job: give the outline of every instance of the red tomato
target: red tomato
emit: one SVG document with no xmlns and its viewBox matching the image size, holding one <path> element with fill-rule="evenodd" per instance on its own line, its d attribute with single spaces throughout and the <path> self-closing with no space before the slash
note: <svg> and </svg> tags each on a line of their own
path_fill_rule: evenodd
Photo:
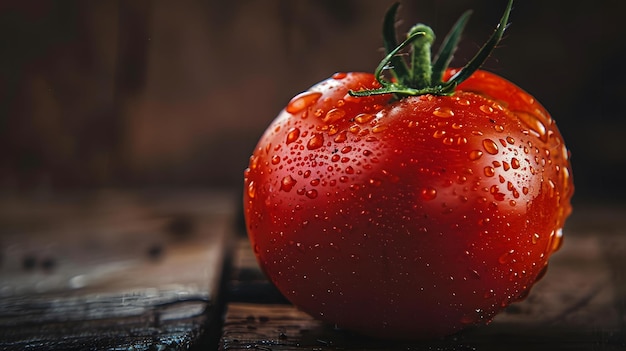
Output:
<svg viewBox="0 0 626 351">
<path fill-rule="evenodd" d="M 487 323 L 509 304 L 524 298 L 535 281 L 545 272 L 549 256 L 561 246 L 563 224 L 571 210 L 570 201 L 573 191 L 568 152 L 552 117 L 531 95 L 502 78 L 479 69 L 447 95 L 428 94 L 391 99 L 391 94 L 354 97 L 348 92 L 381 88 L 376 76 L 366 73 L 339 73 L 293 98 L 262 136 L 245 172 L 244 208 L 249 236 L 260 266 L 275 285 L 295 305 L 313 316 L 339 327 L 381 337 L 404 338 L 426 338 L 451 334 L 468 326 Z M 444 79 L 457 71 L 447 70 Z"/>
</svg>

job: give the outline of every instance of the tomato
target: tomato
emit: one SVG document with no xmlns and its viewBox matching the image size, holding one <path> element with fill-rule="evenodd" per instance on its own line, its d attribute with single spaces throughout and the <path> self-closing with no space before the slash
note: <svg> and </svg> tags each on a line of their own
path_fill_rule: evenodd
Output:
<svg viewBox="0 0 626 351">
<path fill-rule="evenodd" d="M 428 338 L 448 335 L 472 325 L 486 324 L 509 304 L 524 298 L 546 269 L 550 255 L 561 247 L 563 222 L 570 213 L 573 188 L 568 152 L 562 137 L 550 115 L 533 96 L 501 77 L 481 70 L 476 70 L 446 94 L 427 93 L 410 96 L 385 92 L 355 97 L 359 91 L 379 92 L 392 82 L 382 82 L 379 75 L 367 73 L 338 73 L 293 98 L 262 135 L 245 172 L 244 210 L 249 238 L 261 268 L 281 292 L 299 309 L 336 326 L 378 337 L 401 338 Z M 441 80 L 448 83 L 461 69 L 445 69 Z"/>
</svg>

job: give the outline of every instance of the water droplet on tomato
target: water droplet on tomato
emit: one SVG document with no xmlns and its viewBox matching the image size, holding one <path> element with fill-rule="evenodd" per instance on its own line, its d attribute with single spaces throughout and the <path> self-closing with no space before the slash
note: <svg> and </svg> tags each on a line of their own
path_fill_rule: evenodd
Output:
<svg viewBox="0 0 626 351">
<path fill-rule="evenodd" d="M 296 141 L 299 137 L 300 135 L 300 131 L 299 129 L 294 127 L 294 128 L 289 129 L 289 130 L 286 137 L 286 144 L 289 144 Z"/>
<path fill-rule="evenodd" d="M 271 162 L 274 165 L 278 165 L 276 164 L 280 163 L 280 156 L 276 155 L 274 155 L 273 157 L 272 155 Z"/>
<path fill-rule="evenodd" d="M 452 109 L 445 107 L 438 107 L 434 109 L 433 114 L 434 115 L 438 117 L 446 118 L 454 116 L 454 112 Z"/>
<path fill-rule="evenodd" d="M 341 143 L 346 141 L 347 139 L 347 131 L 341 131 L 343 132 L 339 132 L 339 134 L 337 134 L 334 140 L 337 143 Z"/>
<path fill-rule="evenodd" d="M 318 133 L 314 133 L 312 137 L 308 142 L 307 145 L 307 149 L 312 150 L 320 148 L 324 143 L 324 138 L 322 134 Z"/>
<path fill-rule="evenodd" d="M 512 249 L 504 253 L 498 258 L 498 262 L 502 264 L 504 264 L 512 261 L 513 257 L 513 255 L 515 252 L 516 251 Z"/>
<path fill-rule="evenodd" d="M 318 195 L 318 194 L 317 190 L 313 189 L 306 191 L 306 196 L 311 199 L 315 199 Z"/>
<path fill-rule="evenodd" d="M 256 192 L 255 182 L 254 181 L 250 181 L 248 185 L 248 187 L 247 191 L 248 195 L 251 199 L 255 198 Z"/>
<path fill-rule="evenodd" d="M 286 110 L 288 113 L 295 114 L 304 110 L 310 106 L 317 102 L 322 95 L 322 93 L 318 92 L 304 92 L 299 94 L 292 99 L 287 105 Z"/>
<path fill-rule="evenodd" d="M 468 106 L 472 103 L 468 100 L 463 98 L 457 97 L 456 96 L 456 101 L 459 105 Z"/>
<path fill-rule="evenodd" d="M 433 137 L 436 138 L 441 138 L 447 133 L 443 130 L 437 130 L 433 133 Z"/>
<path fill-rule="evenodd" d="M 489 177 L 491 177 L 495 175 L 495 171 L 493 167 L 489 166 L 488 166 L 484 168 L 484 174 Z"/>
<path fill-rule="evenodd" d="M 332 108 L 334 109 L 329 110 L 323 118 L 322 120 L 323 122 L 328 124 L 333 123 L 343 118 L 346 114 L 345 110 L 337 108 Z"/>
<path fill-rule="evenodd" d="M 515 115 L 529 128 L 543 141 L 547 141 L 546 127 L 539 117 L 529 113 L 520 111 L 514 111 Z"/>
<path fill-rule="evenodd" d="M 468 156 L 470 160 L 476 160 L 480 158 L 483 154 L 483 152 L 479 150 L 473 150 L 469 152 Z"/>
<path fill-rule="evenodd" d="M 539 242 L 540 236 L 538 233 L 534 233 L 531 237 L 531 240 L 532 244 L 537 244 Z"/>
<path fill-rule="evenodd" d="M 331 157 L 331 161 L 333 162 L 337 162 L 339 161 L 341 157 L 337 154 L 335 154 Z"/>
<path fill-rule="evenodd" d="M 378 124 L 372 128 L 372 132 L 375 133 L 379 133 L 387 129 L 389 127 L 386 125 L 382 124 Z"/>
<path fill-rule="evenodd" d="M 482 143 L 483 147 L 487 153 L 494 155 L 497 154 L 499 150 L 498 146 L 493 140 L 489 139 L 484 139 Z"/>
<path fill-rule="evenodd" d="M 435 199 L 437 195 L 437 191 L 436 189 L 431 187 L 429 187 L 421 189 L 420 194 L 420 196 L 423 200 L 428 201 Z"/>
<path fill-rule="evenodd" d="M 518 169 L 520 167 L 520 163 L 518 159 L 516 158 L 512 158 L 511 161 L 511 167 L 514 169 Z"/>
<path fill-rule="evenodd" d="M 311 187 L 312 186 L 316 186 L 320 184 L 320 179 L 318 178 L 314 179 L 313 178 L 310 182 Z"/>
<path fill-rule="evenodd" d="M 291 191 L 293 187 L 297 182 L 291 175 L 288 175 L 283 178 L 281 182 L 280 190 L 287 192 Z"/>
<path fill-rule="evenodd" d="M 360 124 L 364 124 L 370 122 L 374 117 L 374 115 L 365 113 L 360 113 L 362 114 L 358 114 L 355 118 L 355 122 Z"/>
<path fill-rule="evenodd" d="M 489 114 L 493 113 L 494 110 L 493 109 L 491 106 L 483 105 L 482 105 L 478 108 L 485 113 Z"/>
<path fill-rule="evenodd" d="M 345 78 L 347 75 L 347 73 L 343 72 L 338 72 L 332 75 L 333 80 L 334 79 L 339 80 Z"/>
</svg>

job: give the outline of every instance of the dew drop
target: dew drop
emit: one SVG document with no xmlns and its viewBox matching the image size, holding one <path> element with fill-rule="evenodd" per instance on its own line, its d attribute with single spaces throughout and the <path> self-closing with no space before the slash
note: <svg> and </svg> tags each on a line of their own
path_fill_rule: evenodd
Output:
<svg viewBox="0 0 626 351">
<path fill-rule="evenodd" d="M 520 167 L 520 163 L 518 159 L 516 158 L 512 158 L 511 161 L 511 167 L 514 169 L 518 169 Z"/>
<path fill-rule="evenodd" d="M 502 264 L 504 264 L 511 261 L 512 259 L 512 255 L 514 254 L 515 250 L 511 249 L 503 254 L 498 258 L 498 262 Z"/>
<path fill-rule="evenodd" d="M 291 175 L 288 175 L 283 178 L 281 182 L 280 190 L 287 192 L 291 191 L 293 187 L 297 182 Z"/>
<path fill-rule="evenodd" d="M 531 238 L 532 245 L 533 244 L 537 244 L 539 242 L 540 236 L 538 233 L 534 233 Z"/>
<path fill-rule="evenodd" d="M 324 140 L 324 139 L 323 135 L 319 133 L 315 133 L 312 138 L 308 141 L 307 145 L 307 149 L 312 150 L 317 149 L 323 146 Z"/>
<path fill-rule="evenodd" d="M 459 105 L 468 106 L 472 103 L 469 100 L 457 97 L 456 100 L 456 101 Z"/>
<path fill-rule="evenodd" d="M 336 135 L 336 136 L 334 140 L 337 143 L 341 143 L 346 141 L 347 139 L 347 130 L 346 132 L 345 130 Z"/>
<path fill-rule="evenodd" d="M 346 146 L 341 149 L 341 153 L 345 154 L 346 153 L 350 152 L 352 149 L 352 147 L 350 146 Z"/>
<path fill-rule="evenodd" d="M 483 152 L 479 150 L 471 150 L 468 155 L 470 160 L 476 160 L 480 158 L 483 154 Z"/>
<path fill-rule="evenodd" d="M 438 130 L 434 132 L 433 135 L 434 138 L 442 138 L 446 133 L 446 132 L 442 130 Z"/>
<path fill-rule="evenodd" d="M 435 199 L 437 195 L 437 190 L 431 187 L 429 187 L 421 189 L 420 193 L 420 197 L 424 200 L 429 201 Z"/>
<path fill-rule="evenodd" d="M 294 127 L 294 128 L 289 129 L 286 139 L 286 144 L 289 144 L 296 141 L 299 137 L 300 135 L 300 131 L 299 129 Z"/>
<path fill-rule="evenodd" d="M 534 132 L 537 134 L 542 141 L 547 141 L 546 127 L 542 121 L 536 116 L 532 114 L 520 111 L 515 111 L 516 116 L 527 126 Z"/>
<path fill-rule="evenodd" d="M 322 120 L 323 122 L 328 124 L 333 123 L 341 119 L 345 116 L 346 112 L 342 109 L 335 108 L 330 110 L 329 110 L 323 118 Z"/>
<path fill-rule="evenodd" d="M 491 114 L 494 111 L 492 107 L 490 106 L 484 105 L 482 105 L 478 108 L 485 113 Z"/>
<path fill-rule="evenodd" d="M 280 163 L 280 156 L 276 155 L 274 155 L 271 159 L 271 163 L 274 165 L 278 165 L 276 164 Z"/>
<path fill-rule="evenodd" d="M 490 154 L 495 155 L 497 154 L 499 150 L 498 146 L 493 140 L 489 139 L 484 139 L 482 143 L 485 150 L 487 152 Z"/>
<path fill-rule="evenodd" d="M 351 166 L 347 166 L 345 169 L 345 173 L 348 174 L 353 174 L 354 172 L 354 168 Z"/>
<path fill-rule="evenodd" d="M 358 114 L 355 118 L 355 122 L 360 124 L 364 124 L 370 122 L 374 117 L 374 115 L 365 113 L 360 113 L 362 114 Z"/>
<path fill-rule="evenodd" d="M 389 127 L 386 125 L 382 124 L 378 124 L 372 128 L 372 132 L 375 133 L 379 133 L 387 129 Z"/>
<path fill-rule="evenodd" d="M 491 177 L 495 175 L 495 171 L 493 167 L 489 166 L 488 166 L 484 168 L 484 174 L 489 177 Z"/>
<path fill-rule="evenodd" d="M 306 196 L 311 199 L 315 199 L 318 195 L 318 194 L 317 190 L 313 189 L 306 191 Z"/>
<path fill-rule="evenodd" d="M 343 72 L 338 72 L 332 75 L 333 80 L 334 79 L 339 80 L 345 78 L 347 75 L 347 73 Z"/>
<path fill-rule="evenodd" d="M 304 110 L 310 106 L 317 102 L 322 95 L 322 93 L 318 92 L 303 92 L 292 99 L 287 105 L 286 110 L 288 113 L 295 114 Z"/>
<path fill-rule="evenodd" d="M 449 108 L 445 107 L 438 107 L 434 109 L 433 114 L 434 115 L 438 117 L 446 118 L 454 116 L 454 111 Z"/>
<path fill-rule="evenodd" d="M 251 199 L 255 198 L 256 192 L 256 188 L 255 183 L 254 181 L 250 181 L 248 185 L 248 187 L 247 191 L 248 195 Z"/>
</svg>

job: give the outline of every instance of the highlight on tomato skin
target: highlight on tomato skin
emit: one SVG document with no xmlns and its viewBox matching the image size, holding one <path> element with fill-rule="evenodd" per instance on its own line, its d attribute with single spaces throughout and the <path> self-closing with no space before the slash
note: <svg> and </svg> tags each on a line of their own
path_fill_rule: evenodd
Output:
<svg viewBox="0 0 626 351">
<path fill-rule="evenodd" d="M 379 74 L 353 72 L 337 73 L 293 98 L 262 135 L 244 173 L 244 212 L 250 242 L 262 270 L 291 303 L 314 317 L 342 328 L 377 337 L 405 339 L 425 339 L 449 335 L 474 325 L 485 325 L 508 305 L 526 297 L 534 283 L 545 274 L 550 255 L 558 250 L 562 242 L 562 228 L 571 210 L 570 200 L 574 191 L 568 151 L 554 120 L 533 96 L 499 76 L 474 67 L 469 75 L 465 68 L 442 68 L 440 80 L 414 86 L 400 86 L 410 80 L 394 79 L 392 83 Z M 506 12 L 495 35 L 499 37 L 509 16 Z M 420 32 L 399 45 L 413 45 Z M 450 88 L 442 86 L 459 76 L 464 76 Z M 409 75 L 414 67 L 407 64 L 403 72 Z M 396 14 L 393 7 L 385 22 Z M 425 66 L 441 66 L 439 61 Z"/>
</svg>

